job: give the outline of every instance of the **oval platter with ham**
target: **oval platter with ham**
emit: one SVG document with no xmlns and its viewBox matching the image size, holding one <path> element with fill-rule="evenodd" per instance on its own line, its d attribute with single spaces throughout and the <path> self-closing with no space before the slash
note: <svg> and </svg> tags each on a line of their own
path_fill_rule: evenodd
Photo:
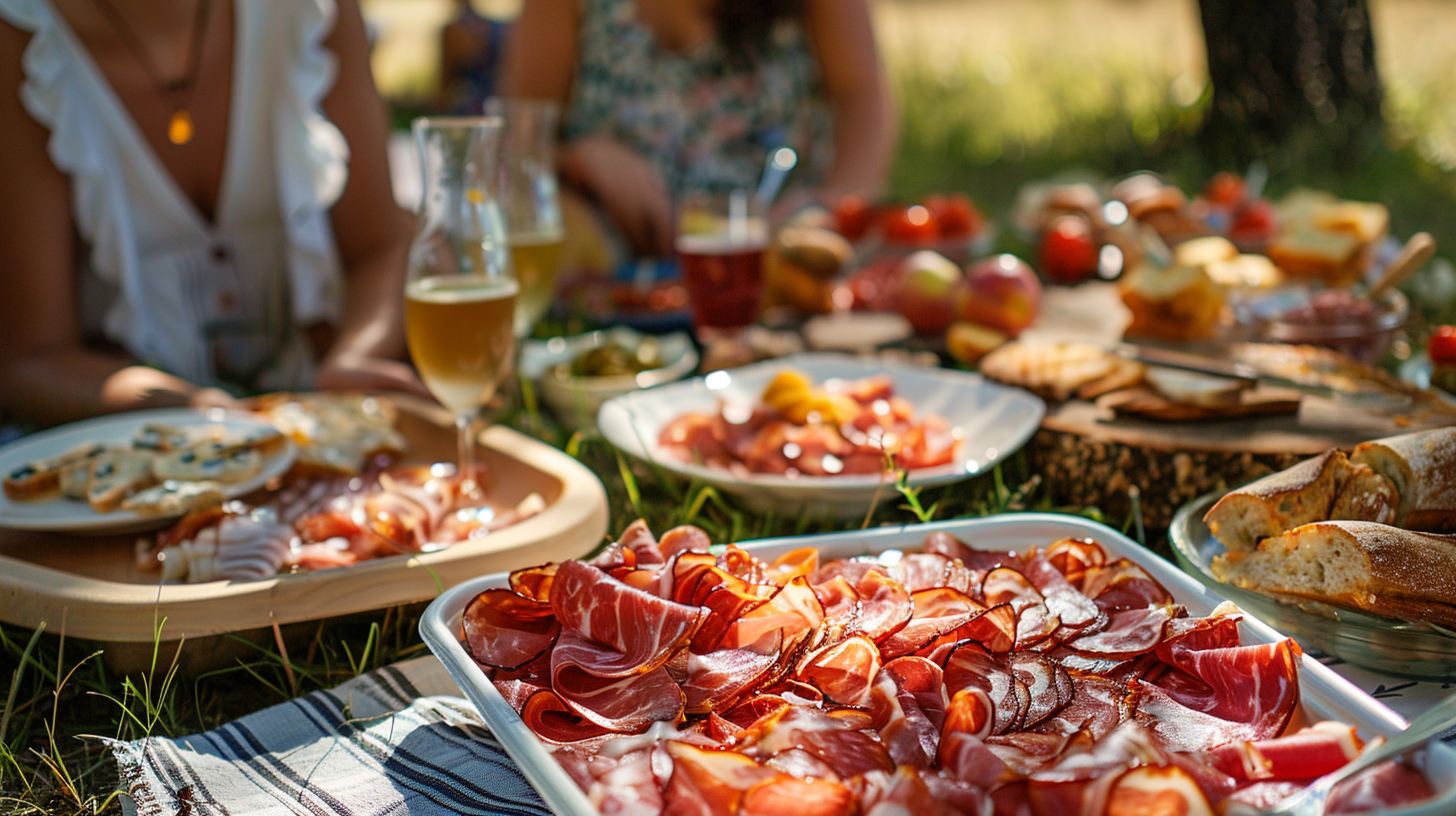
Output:
<svg viewBox="0 0 1456 816">
<path fill-rule="evenodd" d="M 768 562 L 737 546 L 716 546 L 696 527 L 678 527 L 658 537 L 639 521 L 592 561 L 553 563 L 511 572 L 508 586 L 486 590 L 468 602 L 457 634 L 470 657 L 601 814 L 747 816 L 1084 814 L 1090 816 L 1221 814 L 1236 802 L 1264 808 L 1346 763 L 1363 745 L 1350 724 L 1305 721 L 1300 701 L 1300 650 L 1292 640 L 1246 645 L 1241 641 L 1238 609 L 1226 604 L 1205 617 L 1192 616 L 1148 571 L 1087 538 L 1065 538 L 1017 552 L 978 549 L 942 531 L 929 534 L 918 549 L 823 562 L 814 548 L 794 549 Z M 1400 783 L 1376 784 L 1379 809 L 1420 801 L 1434 794 L 1420 773 L 1396 765 L 1381 772 Z M 1370 802 L 1368 773 L 1360 794 L 1335 801 Z"/>
</svg>

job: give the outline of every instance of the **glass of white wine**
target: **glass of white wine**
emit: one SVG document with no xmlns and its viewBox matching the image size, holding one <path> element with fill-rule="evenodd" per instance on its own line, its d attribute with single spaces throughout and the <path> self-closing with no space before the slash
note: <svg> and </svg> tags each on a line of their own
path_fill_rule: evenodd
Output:
<svg viewBox="0 0 1456 816">
<path fill-rule="evenodd" d="M 416 235 L 411 247 L 406 288 L 406 334 L 411 355 L 423 381 L 439 401 L 454 413 L 457 432 L 461 497 L 479 499 L 480 491 L 474 460 L 474 423 L 479 412 L 511 370 L 515 343 L 513 326 L 518 287 L 512 269 L 506 226 L 491 186 L 496 176 L 502 122 L 499 117 L 425 117 L 414 120 L 413 132 L 420 154 L 423 177 L 423 197 Z"/>
<path fill-rule="evenodd" d="M 551 100 L 511 97 L 491 97 L 485 104 L 486 113 L 503 119 L 502 143 L 500 150 L 499 195 L 508 231 L 513 268 L 520 287 L 515 313 L 515 333 L 518 338 L 527 336 L 550 307 L 555 293 L 564 236 L 564 232 L 554 154 L 560 107 Z"/>
</svg>

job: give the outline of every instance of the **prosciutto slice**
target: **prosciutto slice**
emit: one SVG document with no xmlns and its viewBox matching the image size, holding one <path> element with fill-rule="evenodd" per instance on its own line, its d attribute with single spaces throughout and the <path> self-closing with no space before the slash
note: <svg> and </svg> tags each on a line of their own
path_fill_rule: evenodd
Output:
<svg viewBox="0 0 1456 816">
<path fill-rule="evenodd" d="M 704 610 L 670 602 L 629 586 L 580 561 L 566 561 L 560 565 L 554 577 L 550 601 L 553 611 L 563 627 L 596 642 L 610 647 L 622 655 L 619 662 L 623 672 L 633 669 L 643 672 L 662 665 L 673 651 L 687 644 L 705 616 Z"/>
<path fill-rule="evenodd" d="M 550 604 L 523 597 L 507 589 L 491 589 L 483 592 L 470 602 L 463 614 L 463 629 L 468 650 L 477 663 L 499 669 L 513 670 L 525 665 L 546 652 L 556 641 L 561 628 L 552 613 Z"/>
</svg>

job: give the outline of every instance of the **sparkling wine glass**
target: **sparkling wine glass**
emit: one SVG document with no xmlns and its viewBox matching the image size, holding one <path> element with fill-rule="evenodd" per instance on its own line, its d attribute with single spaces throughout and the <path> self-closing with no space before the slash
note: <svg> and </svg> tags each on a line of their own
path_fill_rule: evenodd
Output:
<svg viewBox="0 0 1456 816">
<path fill-rule="evenodd" d="M 474 460 L 474 419 L 511 370 L 514 347 L 513 323 L 518 286 L 512 272 L 506 228 L 493 191 L 502 123 L 500 117 L 425 117 L 414 120 L 413 131 L 420 154 L 423 177 L 423 197 L 416 235 L 411 247 L 406 288 L 406 331 L 410 353 L 424 383 L 442 404 L 455 413 L 462 497 L 479 498 L 480 492 Z"/>
<path fill-rule="evenodd" d="M 513 97 L 492 97 L 486 101 L 485 112 L 503 119 L 499 174 L 499 196 L 507 227 L 513 267 L 520 289 L 516 304 L 514 329 L 517 338 L 526 337 L 549 308 L 554 297 L 564 237 L 564 233 L 554 154 L 559 107 L 554 101 Z"/>
</svg>

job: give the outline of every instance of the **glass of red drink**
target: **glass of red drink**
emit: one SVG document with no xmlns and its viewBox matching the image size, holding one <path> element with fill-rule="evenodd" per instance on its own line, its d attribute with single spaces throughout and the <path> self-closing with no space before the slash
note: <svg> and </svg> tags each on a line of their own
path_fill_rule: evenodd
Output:
<svg viewBox="0 0 1456 816">
<path fill-rule="evenodd" d="M 748 191 L 734 191 L 729 193 L 695 193 L 685 196 L 679 206 L 675 245 L 684 283 L 688 291 L 692 321 L 700 340 L 707 341 L 735 336 L 758 319 L 761 310 L 763 291 L 763 260 L 768 238 L 767 224 L 760 205 Z"/>
</svg>

